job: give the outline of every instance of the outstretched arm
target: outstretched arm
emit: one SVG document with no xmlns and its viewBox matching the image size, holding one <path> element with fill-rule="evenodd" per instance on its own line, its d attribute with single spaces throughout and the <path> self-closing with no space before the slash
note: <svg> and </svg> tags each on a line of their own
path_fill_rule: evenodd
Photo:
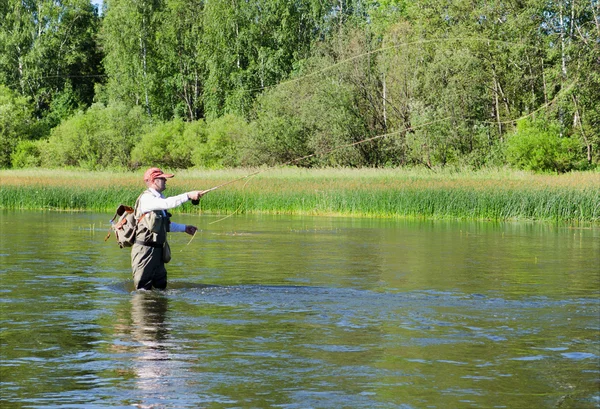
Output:
<svg viewBox="0 0 600 409">
<path fill-rule="evenodd" d="M 155 196 L 149 193 L 142 195 L 139 206 L 139 211 L 142 213 L 159 210 L 166 210 L 174 208 L 190 200 L 199 200 L 207 191 L 191 191 L 178 195 L 164 198 Z"/>
<path fill-rule="evenodd" d="M 147 193 L 142 195 L 139 205 L 139 213 L 146 213 L 151 211 L 162 210 L 167 210 L 181 205 L 189 200 L 187 193 L 185 193 L 175 196 L 168 197 L 164 198 L 155 196 L 149 193 Z"/>
</svg>

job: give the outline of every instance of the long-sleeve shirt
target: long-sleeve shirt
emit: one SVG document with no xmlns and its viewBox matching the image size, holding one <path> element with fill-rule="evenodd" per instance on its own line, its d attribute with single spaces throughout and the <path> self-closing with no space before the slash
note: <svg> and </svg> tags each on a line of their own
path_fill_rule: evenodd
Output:
<svg viewBox="0 0 600 409">
<path fill-rule="evenodd" d="M 165 211 L 169 209 L 174 208 L 188 201 L 189 199 L 186 193 L 170 197 L 166 197 L 154 189 L 150 188 L 143 195 L 142 193 L 138 206 L 138 211 L 144 214 L 153 211 Z M 172 222 L 170 222 L 170 232 L 185 232 L 186 225 Z"/>
</svg>

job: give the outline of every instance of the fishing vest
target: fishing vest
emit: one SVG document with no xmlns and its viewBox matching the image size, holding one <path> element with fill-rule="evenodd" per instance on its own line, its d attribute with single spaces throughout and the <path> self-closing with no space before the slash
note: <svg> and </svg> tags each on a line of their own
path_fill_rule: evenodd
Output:
<svg viewBox="0 0 600 409">
<path fill-rule="evenodd" d="M 162 210 L 151 211 L 141 215 L 137 206 L 135 210 L 136 218 L 138 219 L 136 235 L 136 243 L 153 247 L 162 247 L 167 239 L 167 234 L 170 230 L 170 220 L 171 214 Z M 153 194 L 147 189 L 140 197 L 144 194 Z"/>
</svg>

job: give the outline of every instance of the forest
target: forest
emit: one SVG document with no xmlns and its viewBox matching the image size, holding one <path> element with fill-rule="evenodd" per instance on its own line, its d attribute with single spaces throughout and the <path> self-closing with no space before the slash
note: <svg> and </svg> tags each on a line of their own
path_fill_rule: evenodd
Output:
<svg viewBox="0 0 600 409">
<path fill-rule="evenodd" d="M 557 173 L 598 168 L 600 161 L 600 2 L 596 0 L 416 0 L 104 0 L 100 9 L 88 0 L 0 0 L 0 168 L 65 168 L 132 170 L 145 166 L 212 169 L 289 165 L 310 168 L 387 168 L 406 167 L 475 169 L 498 167 Z"/>
</svg>

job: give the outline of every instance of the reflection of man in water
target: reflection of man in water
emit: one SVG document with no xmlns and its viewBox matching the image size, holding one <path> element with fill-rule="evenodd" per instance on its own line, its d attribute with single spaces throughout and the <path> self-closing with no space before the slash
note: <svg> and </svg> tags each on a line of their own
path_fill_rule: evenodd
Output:
<svg viewBox="0 0 600 409">
<path fill-rule="evenodd" d="M 131 333 L 133 340 L 139 343 L 135 361 L 135 369 L 137 389 L 141 391 L 142 398 L 146 403 L 165 395 L 167 387 L 165 383 L 166 377 L 171 375 L 173 369 L 170 363 L 171 358 L 167 342 L 169 334 L 165 319 L 168 308 L 168 299 L 161 294 L 155 293 L 140 292 L 133 294 L 131 301 L 132 305 L 131 312 L 132 323 L 131 328 Z M 138 407 L 147 407 L 141 403 Z M 152 393 L 157 394 L 152 397 Z"/>
<path fill-rule="evenodd" d="M 135 339 L 150 348 L 163 349 L 163 340 L 164 342 L 169 334 L 164 322 L 168 306 L 168 299 L 160 294 L 146 293 L 136 293 L 132 295 L 131 303 L 132 303 L 131 313 L 132 321 L 132 334 Z"/>
</svg>

